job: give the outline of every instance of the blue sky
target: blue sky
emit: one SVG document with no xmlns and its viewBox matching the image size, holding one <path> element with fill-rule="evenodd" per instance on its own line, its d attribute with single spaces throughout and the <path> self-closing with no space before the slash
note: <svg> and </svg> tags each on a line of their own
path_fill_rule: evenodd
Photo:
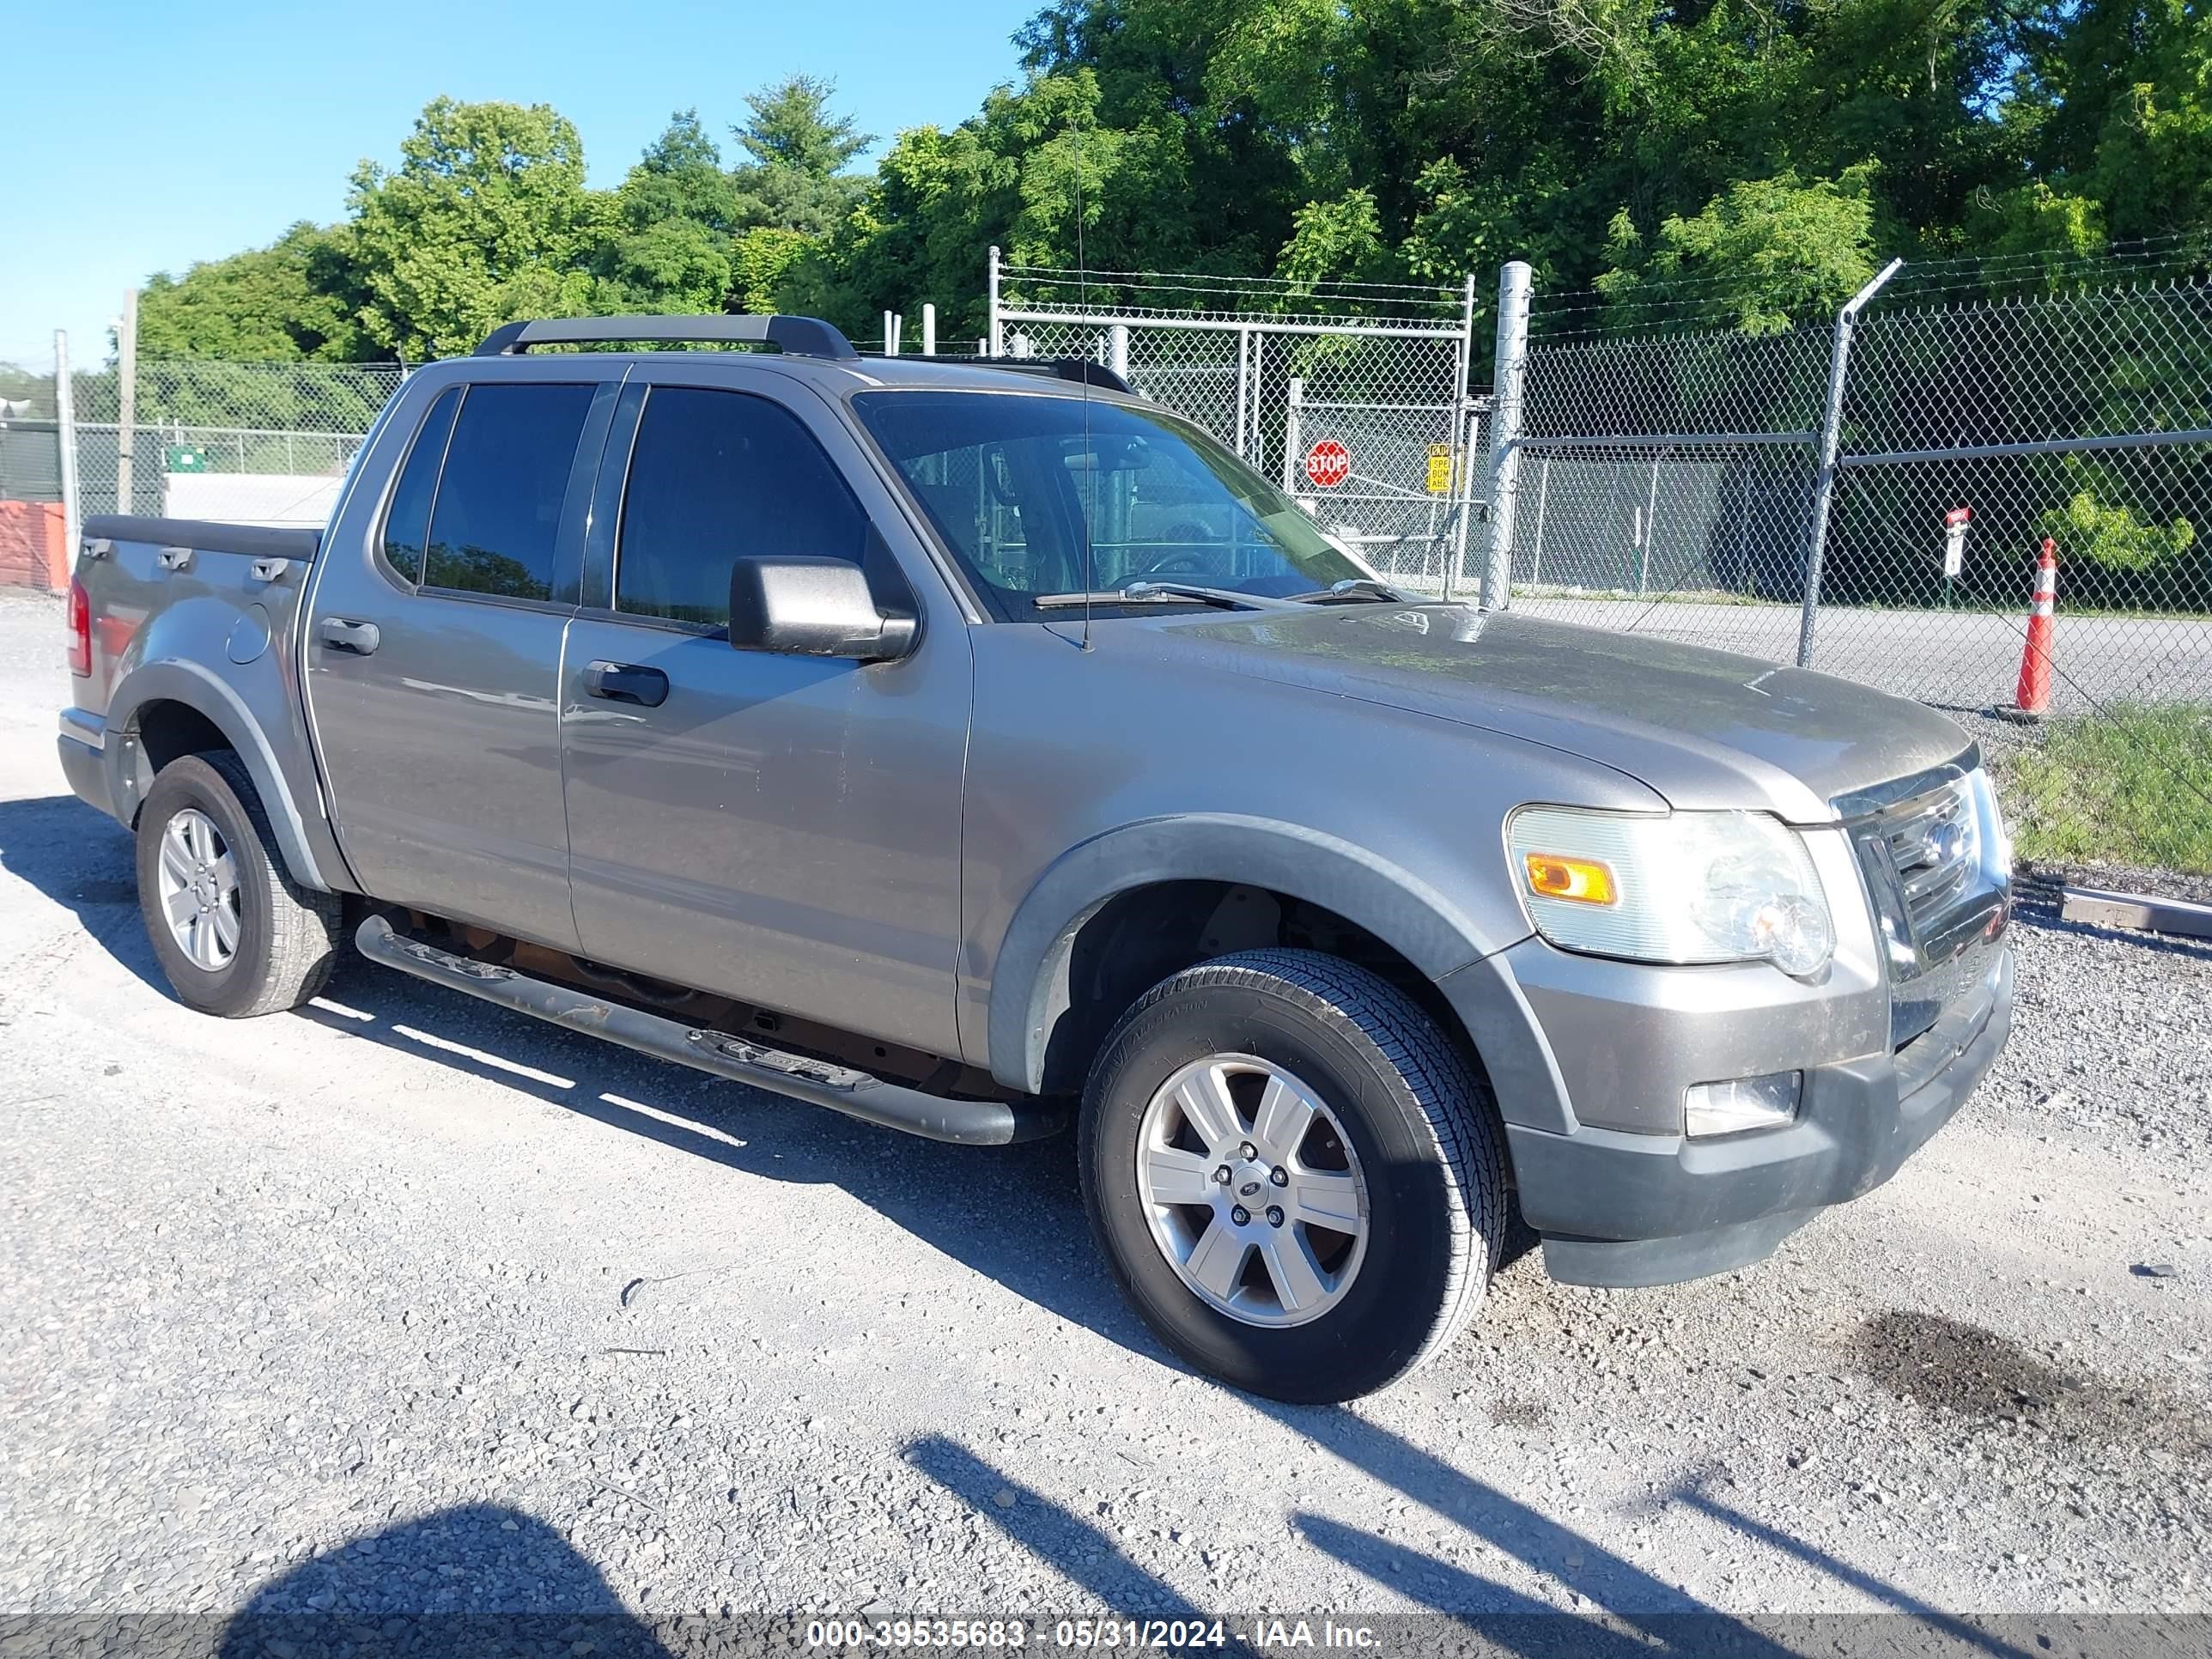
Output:
<svg viewBox="0 0 2212 1659">
<path fill-rule="evenodd" d="M 6 216 L 0 222 L 0 359 L 46 364 L 55 327 L 68 328 L 73 360 L 97 363 L 125 290 L 151 274 L 270 242 L 293 222 L 341 217 L 349 174 L 364 155 L 391 165 L 415 116 L 431 96 L 550 103 L 580 129 L 594 185 L 615 184 L 675 109 L 694 106 L 718 139 L 745 114 L 744 94 L 794 71 L 834 78 L 840 107 L 884 139 L 909 125 L 954 123 L 973 112 L 989 88 L 1018 75 L 1011 36 L 1040 0 L 957 0 L 950 7 L 897 0 L 808 0 L 807 3 L 720 5 L 648 0 L 611 5 L 554 0 L 511 8 L 450 0 L 380 0 L 367 8 L 231 0 L 210 8 L 153 4 L 148 0 L 14 0 L 5 29 L 9 58 L 27 71 L 11 76 L 7 110 L 11 152 Z"/>
</svg>

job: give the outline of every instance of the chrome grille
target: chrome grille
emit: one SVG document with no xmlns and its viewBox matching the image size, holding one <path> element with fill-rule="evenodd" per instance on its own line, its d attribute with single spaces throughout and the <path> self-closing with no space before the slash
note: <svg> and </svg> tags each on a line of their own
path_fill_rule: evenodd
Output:
<svg viewBox="0 0 2212 1659">
<path fill-rule="evenodd" d="M 1996 949 L 2009 912 L 2009 854 L 1993 796 L 1974 756 L 1932 776 L 1891 787 L 1876 798 L 1837 802 L 1839 810 L 1857 806 L 1850 822 L 1893 986 L 1892 1033 L 1893 1045 L 1903 1045 L 1929 1029 L 1949 1003 L 1968 992 L 1987 969 L 1989 954 Z"/>
<path fill-rule="evenodd" d="M 1875 829 L 1887 847 L 1900 886 L 1914 936 L 1924 940 L 1971 890 L 1981 862 L 1979 826 L 1973 801 L 1962 778 L 1887 810 L 1875 821 Z"/>
</svg>

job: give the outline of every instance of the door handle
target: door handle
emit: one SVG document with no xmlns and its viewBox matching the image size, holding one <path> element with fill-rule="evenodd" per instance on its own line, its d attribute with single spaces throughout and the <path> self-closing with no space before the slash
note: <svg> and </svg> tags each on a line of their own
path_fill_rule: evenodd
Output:
<svg viewBox="0 0 2212 1659">
<path fill-rule="evenodd" d="M 597 659 L 586 665 L 583 677 L 585 689 L 589 696 L 607 700 L 629 702 L 656 708 L 664 702 L 669 691 L 669 679 L 664 672 L 654 668 Z"/>
<path fill-rule="evenodd" d="M 380 643 L 380 629 L 374 624 L 331 617 L 323 619 L 319 625 L 319 638 L 325 647 L 364 655 L 373 653 Z"/>
</svg>

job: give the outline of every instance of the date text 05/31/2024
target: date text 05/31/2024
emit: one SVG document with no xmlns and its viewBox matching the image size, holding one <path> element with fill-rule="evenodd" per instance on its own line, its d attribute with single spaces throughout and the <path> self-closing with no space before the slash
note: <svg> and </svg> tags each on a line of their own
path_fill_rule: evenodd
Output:
<svg viewBox="0 0 2212 1659">
<path fill-rule="evenodd" d="M 1268 1650 L 1321 1650 L 1374 1651 L 1381 1645 L 1370 1626 L 1317 1620 L 1260 1617 L 1239 1627 L 1221 1619 L 1073 1618 L 1051 1621 L 1017 1619 L 855 1619 L 811 1620 L 805 1629 L 806 1645 L 824 1650 L 1038 1649 L 1174 1652 L 1225 1648 L 1235 1643 Z"/>
</svg>

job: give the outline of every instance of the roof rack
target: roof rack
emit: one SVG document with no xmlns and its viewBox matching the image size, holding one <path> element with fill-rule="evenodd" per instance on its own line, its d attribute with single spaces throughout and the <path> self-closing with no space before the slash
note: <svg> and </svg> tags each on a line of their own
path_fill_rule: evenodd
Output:
<svg viewBox="0 0 2212 1659">
<path fill-rule="evenodd" d="M 1091 385 L 1133 395 L 1134 389 L 1123 376 L 1094 360 L 1079 357 L 1055 357 L 1019 356 L 1000 355 L 948 358 L 941 360 L 949 362 L 1052 376 L 1073 383 Z"/>
<path fill-rule="evenodd" d="M 838 328 L 817 319 L 788 315 L 636 315 L 525 320 L 503 325 L 487 336 L 473 354 L 479 356 L 518 355 L 532 346 L 621 343 L 631 341 L 767 343 L 785 354 L 840 359 L 855 359 L 858 354 Z"/>
</svg>

